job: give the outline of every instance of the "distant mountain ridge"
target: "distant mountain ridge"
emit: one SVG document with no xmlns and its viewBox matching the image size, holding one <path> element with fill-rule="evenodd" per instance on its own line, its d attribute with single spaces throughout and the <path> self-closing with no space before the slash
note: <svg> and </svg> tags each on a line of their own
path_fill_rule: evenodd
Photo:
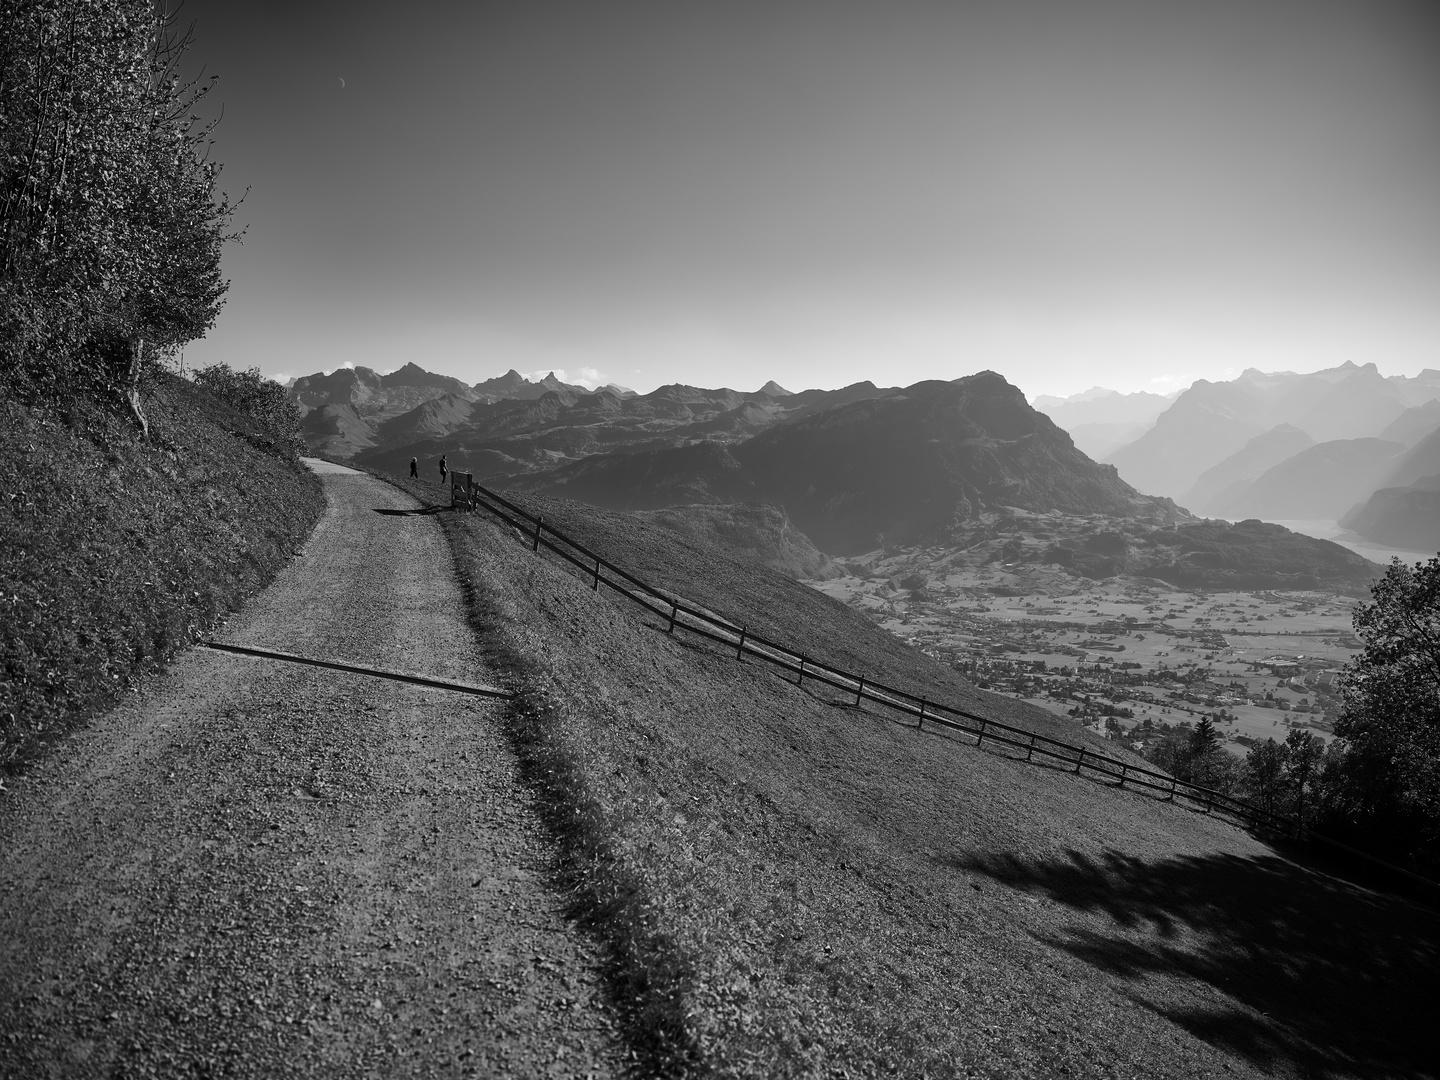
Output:
<svg viewBox="0 0 1440 1080">
<path fill-rule="evenodd" d="M 1234 492 L 1292 456 L 1316 444 L 1309 434 L 1290 424 L 1280 424 L 1248 441 L 1241 449 L 1203 473 L 1185 495 L 1183 505 L 1196 512 L 1209 512 L 1213 501 L 1223 496 L 1228 499 Z"/>
<path fill-rule="evenodd" d="M 553 372 L 533 383 L 513 369 L 503 375 L 471 385 L 455 378 L 430 372 L 409 361 L 399 369 L 384 375 L 366 367 L 342 368 L 293 379 L 288 392 L 302 411 L 302 431 L 311 449 L 331 457 L 348 458 L 368 448 L 412 444 L 426 439 L 441 438 L 469 421 L 474 405 L 487 405 L 505 401 L 535 401 L 556 392 L 569 402 L 594 393 L 608 393 L 617 398 L 634 396 L 634 391 L 610 385 L 597 391 L 559 380 Z M 449 399 L 441 406 L 430 404 L 440 399 Z"/>
<path fill-rule="evenodd" d="M 1147 392 L 1125 394 L 1099 387 L 1094 387 L 1087 391 L 1065 398 L 1040 395 L 1031 402 L 1034 408 L 1044 413 L 1070 434 L 1077 447 L 1093 458 L 1099 460 L 1139 437 L 1154 424 L 1155 420 L 1175 399 L 1176 393 L 1164 395 Z"/>
<path fill-rule="evenodd" d="M 1440 397 L 1440 371 L 1427 369 L 1416 376 L 1383 377 L 1373 363 L 1359 365 L 1349 362 L 1338 367 L 1305 374 L 1288 372 L 1266 373 L 1251 368 L 1228 382 L 1197 381 L 1157 418 L 1154 426 L 1135 441 L 1106 457 L 1127 481 L 1142 491 L 1184 499 L 1206 471 L 1242 449 L 1250 440 L 1281 424 L 1291 424 L 1320 443 L 1378 436 L 1411 409 Z"/>
</svg>

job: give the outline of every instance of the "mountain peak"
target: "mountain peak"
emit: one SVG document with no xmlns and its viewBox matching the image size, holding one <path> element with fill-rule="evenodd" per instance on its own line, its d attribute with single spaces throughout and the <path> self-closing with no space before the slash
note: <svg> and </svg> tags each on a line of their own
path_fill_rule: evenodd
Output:
<svg viewBox="0 0 1440 1080">
<path fill-rule="evenodd" d="M 779 385 L 775 380 L 769 380 L 765 385 L 760 388 L 759 393 L 767 394 L 773 397 L 780 397 L 793 396 L 793 393 Z"/>
</svg>

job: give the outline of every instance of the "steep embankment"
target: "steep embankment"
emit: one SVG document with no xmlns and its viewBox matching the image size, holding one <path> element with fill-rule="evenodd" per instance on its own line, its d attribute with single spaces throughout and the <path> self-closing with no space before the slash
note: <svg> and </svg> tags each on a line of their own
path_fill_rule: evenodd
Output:
<svg viewBox="0 0 1440 1080">
<path fill-rule="evenodd" d="M 893 717 L 690 636 L 665 634 L 663 622 L 556 563 L 490 517 L 443 514 L 478 629 L 522 691 L 519 727 L 530 773 L 546 786 L 552 821 L 568 839 L 568 883 L 636 974 L 629 990 L 649 1018 L 661 1064 L 699 1061 L 729 1076 L 924 1075 L 1107 1076 L 1421 1076 L 1437 1051 L 1417 986 L 1431 985 L 1438 938 L 1429 913 L 1309 872 L 1228 825 L 1171 805 L 900 723 Z M 1062 720 L 979 690 L 835 602 L 707 544 L 628 516 L 550 500 L 532 507 L 618 563 L 774 638 L 915 691 L 1018 722 L 1079 731 Z"/>
<path fill-rule="evenodd" d="M 144 441 L 132 426 L 98 406 L 76 401 L 67 414 L 39 413 L 0 395 L 0 604 L 0 768 L 14 767 L 47 742 L 112 703 L 141 674 L 156 668 L 269 581 L 308 534 L 324 505 L 319 483 L 299 463 L 293 443 L 181 379 L 160 375 L 144 390 L 152 437 Z"/>
</svg>

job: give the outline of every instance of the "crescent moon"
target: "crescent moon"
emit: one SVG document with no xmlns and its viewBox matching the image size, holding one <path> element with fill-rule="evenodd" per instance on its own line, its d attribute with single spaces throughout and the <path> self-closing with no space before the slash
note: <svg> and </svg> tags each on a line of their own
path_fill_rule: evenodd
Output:
<svg viewBox="0 0 1440 1080">
<path fill-rule="evenodd" d="M 343 77 L 338 77 L 341 88 L 345 88 L 346 84 Z"/>
</svg>

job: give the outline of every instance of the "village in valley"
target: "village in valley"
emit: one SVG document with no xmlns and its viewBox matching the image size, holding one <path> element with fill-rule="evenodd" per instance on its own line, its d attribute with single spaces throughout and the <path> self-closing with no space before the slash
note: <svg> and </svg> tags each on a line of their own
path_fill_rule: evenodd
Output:
<svg viewBox="0 0 1440 1080">
<path fill-rule="evenodd" d="M 1350 622 L 1358 597 L 1323 591 L 1201 591 L 1178 589 L 1152 578 L 1085 579 L 1058 567 L 998 561 L 985 548 L 969 551 L 918 549 L 884 552 L 845 564 L 847 575 L 811 583 L 818 589 L 862 611 L 891 632 L 970 677 L 980 688 L 1020 698 L 1075 721 L 1140 752 L 1171 730 L 1210 716 L 1229 751 L 1240 757 L 1270 737 L 1282 743 L 1292 729 L 1302 728 L 1329 742 L 1339 708 L 1336 677 L 1360 647 Z"/>
</svg>

